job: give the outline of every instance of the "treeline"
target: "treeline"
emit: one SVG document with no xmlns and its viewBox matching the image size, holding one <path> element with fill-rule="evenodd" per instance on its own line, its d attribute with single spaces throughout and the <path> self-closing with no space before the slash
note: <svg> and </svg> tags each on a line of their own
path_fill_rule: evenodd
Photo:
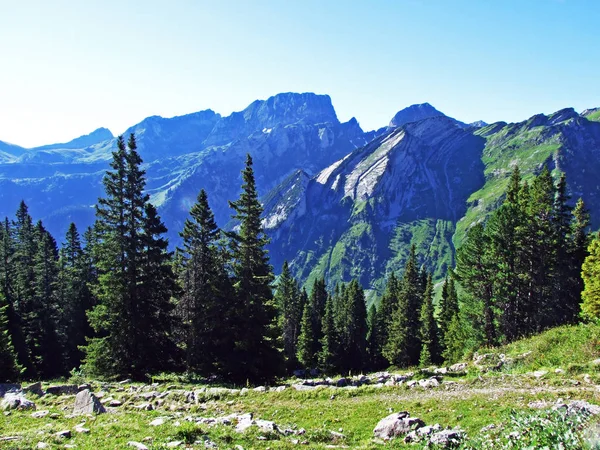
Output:
<svg viewBox="0 0 600 450">
<path fill-rule="evenodd" d="M 443 283 L 439 302 L 435 306 L 432 276 L 421 268 L 413 245 L 402 275 L 391 274 L 378 307 L 373 304 L 367 312 L 364 291 L 356 280 L 327 292 L 325 279 L 314 280 L 309 292 L 298 284 L 285 262 L 277 284 L 265 248 L 268 242 L 261 225 L 262 207 L 258 199 L 250 155 L 246 158 L 241 196 L 230 204 L 236 227 L 229 233 L 218 229 L 205 191 L 201 190 L 181 231 L 182 247 L 170 253 L 165 235 L 167 230 L 145 192 L 145 177 L 133 134 L 127 143 L 119 137 L 110 167 L 103 180 L 105 192 L 96 207 L 97 221 L 81 236 L 73 223 L 60 247 L 40 222 L 35 225 L 23 201 L 13 220 L 5 219 L 0 232 L 0 380 L 48 378 L 68 375 L 74 368 L 91 377 L 143 379 L 160 372 L 186 372 L 237 383 L 266 381 L 300 368 L 315 369 L 331 374 L 456 362 L 469 350 L 508 342 L 553 326 L 580 320 L 581 294 L 584 290 L 584 310 L 589 318 L 600 315 L 600 243 L 596 238 L 589 248 L 589 216 L 581 200 L 571 209 L 563 176 L 556 185 L 547 169 L 527 183 L 515 168 L 503 203 L 486 221 L 471 228 L 462 247 L 457 250 L 456 265 Z"/>
</svg>

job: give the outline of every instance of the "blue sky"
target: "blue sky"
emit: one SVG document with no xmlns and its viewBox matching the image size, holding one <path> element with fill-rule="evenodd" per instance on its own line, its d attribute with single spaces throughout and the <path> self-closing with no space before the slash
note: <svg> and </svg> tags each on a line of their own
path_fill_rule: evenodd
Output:
<svg viewBox="0 0 600 450">
<path fill-rule="evenodd" d="M 224 115 L 247 106 L 251 101 L 290 91 L 329 94 L 341 121 L 355 116 L 365 130 L 385 126 L 396 111 L 410 104 L 428 102 L 447 114 L 464 121 L 519 121 L 539 112 L 549 113 L 570 105 L 579 110 L 600 105 L 600 1 L 594 0 L 422 0 L 353 1 L 323 0 L 172 1 L 94 0 L 0 0 L 0 139 L 25 146 L 64 142 L 105 125 L 116 135 L 149 115 L 173 116 L 210 108 Z"/>
</svg>

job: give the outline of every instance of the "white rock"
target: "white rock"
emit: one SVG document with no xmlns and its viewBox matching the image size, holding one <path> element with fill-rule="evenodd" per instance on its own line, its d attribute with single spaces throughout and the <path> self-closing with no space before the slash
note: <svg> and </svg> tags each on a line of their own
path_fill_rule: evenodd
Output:
<svg viewBox="0 0 600 450">
<path fill-rule="evenodd" d="M 161 418 L 158 418 L 154 420 L 148 425 L 153 426 L 159 426 L 164 424 L 165 423 L 165 419 Z"/>
<path fill-rule="evenodd" d="M 127 444 L 128 446 L 136 448 L 138 450 L 149 450 L 147 446 L 141 443 L 134 441 L 129 441 Z"/>
</svg>

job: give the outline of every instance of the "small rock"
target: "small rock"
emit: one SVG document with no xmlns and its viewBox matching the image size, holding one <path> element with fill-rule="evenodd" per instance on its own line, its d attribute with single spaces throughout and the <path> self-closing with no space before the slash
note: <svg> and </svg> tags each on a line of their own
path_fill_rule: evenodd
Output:
<svg viewBox="0 0 600 450">
<path fill-rule="evenodd" d="M 266 392 L 266 390 L 267 390 L 265 386 L 259 386 L 252 389 L 252 390 L 256 392 Z"/>
<path fill-rule="evenodd" d="M 86 383 L 78 386 L 78 391 L 82 391 L 88 389 L 86 390 L 91 390 L 91 385 L 87 383 Z"/>
<path fill-rule="evenodd" d="M 166 421 L 162 418 L 158 418 L 154 420 L 148 425 L 153 426 L 159 426 L 164 424 L 165 422 Z"/>
<path fill-rule="evenodd" d="M 47 410 L 39 410 L 41 411 L 37 411 L 31 414 L 31 417 L 36 418 L 41 418 L 46 417 L 49 413 L 49 411 Z"/>
<path fill-rule="evenodd" d="M 138 450 L 149 450 L 147 446 L 139 442 L 133 441 L 129 441 L 127 444 L 128 446 L 136 448 Z"/>
<path fill-rule="evenodd" d="M 449 372 L 454 373 L 461 373 L 466 372 L 468 365 L 469 364 L 462 362 L 464 363 L 457 363 L 453 365 L 452 365 L 448 368 Z"/>
<path fill-rule="evenodd" d="M 74 428 L 76 432 L 82 434 L 86 434 L 90 433 L 90 429 L 86 428 L 82 426 L 77 426 Z"/>
<path fill-rule="evenodd" d="M 544 370 L 539 370 L 531 373 L 532 376 L 539 379 L 539 378 L 543 378 L 544 376 L 548 374 L 548 371 Z"/>
<path fill-rule="evenodd" d="M 109 407 L 117 407 L 122 406 L 123 403 L 119 400 L 113 399 L 108 404 Z"/>
<path fill-rule="evenodd" d="M 430 439 L 430 444 L 434 444 L 443 448 L 456 447 L 463 441 L 465 436 L 465 432 L 459 428 L 457 428 L 450 430 L 443 430 L 433 434 Z"/>
<path fill-rule="evenodd" d="M 173 441 L 166 444 L 167 449 L 168 448 L 173 448 L 180 447 L 182 444 L 183 446 L 183 441 Z"/>
<path fill-rule="evenodd" d="M 56 437 L 64 439 L 70 439 L 72 435 L 70 430 L 62 430 L 64 431 L 60 431 L 54 434 Z"/>
<path fill-rule="evenodd" d="M 43 449 L 50 448 L 50 445 L 44 442 L 38 442 L 38 444 L 36 446 L 37 449 Z"/>
<path fill-rule="evenodd" d="M 123 380 L 117 383 L 122 385 L 126 384 L 129 384 L 133 381 L 130 379 L 127 379 Z"/>
<path fill-rule="evenodd" d="M 419 385 L 424 388 L 431 388 L 438 387 L 440 384 L 438 380 L 433 377 L 426 380 L 421 380 L 419 381 Z"/>
<path fill-rule="evenodd" d="M 554 372 L 557 374 L 564 374 L 565 372 L 565 370 L 560 368 L 556 368 Z"/>
</svg>

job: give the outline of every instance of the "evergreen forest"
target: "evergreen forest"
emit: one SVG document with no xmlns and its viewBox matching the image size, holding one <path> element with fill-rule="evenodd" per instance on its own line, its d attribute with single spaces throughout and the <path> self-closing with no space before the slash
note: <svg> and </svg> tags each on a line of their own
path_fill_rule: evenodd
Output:
<svg viewBox="0 0 600 450">
<path fill-rule="evenodd" d="M 567 194 L 565 176 L 545 168 L 532 178 L 523 179 L 515 166 L 504 199 L 486 220 L 471 227 L 456 254 L 456 263 L 438 287 L 412 248 L 402 271 L 389 274 L 381 300 L 367 309 L 364 291 L 357 279 L 328 289 L 327 280 L 320 278 L 305 287 L 297 283 L 286 261 L 276 279 L 266 248 L 268 241 L 260 218 L 263 211 L 256 186 L 252 157 L 247 155 L 239 199 L 228 202 L 234 227 L 229 231 L 218 228 L 206 191 L 201 189 L 180 232 L 182 246 L 171 252 L 166 227 L 145 192 L 146 180 L 134 134 L 126 140 L 120 136 L 104 181 L 104 195 L 97 201 L 95 225 L 82 231 L 73 222 L 60 243 L 31 214 L 23 201 L 13 217 L 4 219 L 0 231 L 0 381 L 58 378 L 76 372 L 101 379 L 130 378 L 143 381 L 160 372 L 178 372 L 235 384 L 266 383 L 300 369 L 329 374 L 343 374 L 455 362 L 479 348 L 506 344 L 556 326 L 597 319 L 600 315 L 600 238 L 590 233 L 590 217 L 582 200 L 572 201 Z"/>
</svg>

